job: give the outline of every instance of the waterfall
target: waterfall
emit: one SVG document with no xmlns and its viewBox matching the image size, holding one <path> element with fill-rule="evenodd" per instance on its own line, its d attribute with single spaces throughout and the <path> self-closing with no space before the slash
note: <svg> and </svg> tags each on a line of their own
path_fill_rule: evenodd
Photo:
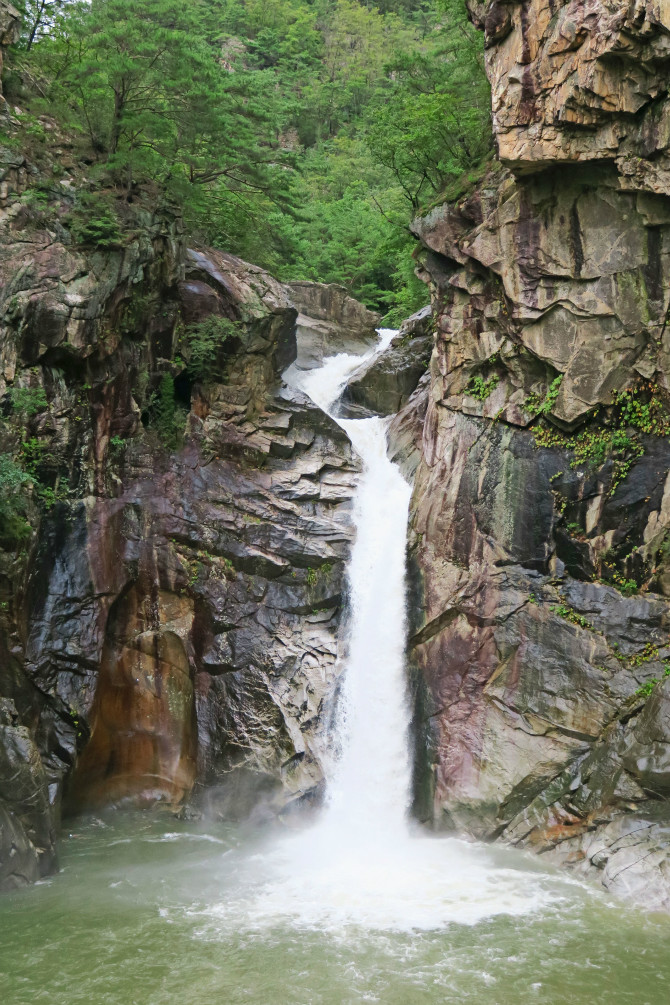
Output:
<svg viewBox="0 0 670 1005">
<path fill-rule="evenodd" d="M 267 854 L 254 856 L 253 866 L 260 874 L 246 880 L 256 892 L 250 903 L 247 890 L 235 904 L 237 922 L 244 912 L 254 926 L 289 918 L 293 924 L 332 929 L 352 924 L 380 930 L 436 929 L 453 922 L 471 924 L 495 914 L 524 914 L 554 899 L 555 893 L 535 864 L 516 858 L 510 863 L 510 854 L 457 839 L 431 836 L 413 827 L 407 816 L 410 793 L 409 708 L 405 679 L 405 549 L 407 516 L 411 489 L 386 454 L 386 421 L 377 417 L 349 421 L 334 416 L 361 458 L 363 470 L 355 493 L 353 514 L 356 533 L 348 569 L 349 617 L 342 690 L 335 725 L 337 754 L 326 768 L 328 791 L 326 805 L 317 823 L 278 842 Z M 303 373 L 292 366 L 284 377 L 330 415 L 349 376 L 365 359 L 387 348 L 395 332 L 381 329 L 377 346 L 362 357 L 341 354 L 325 360 L 321 368 Z M 230 917 L 231 903 L 220 909 Z"/>
<path fill-rule="evenodd" d="M 409 749 L 407 740 L 408 712 L 404 667 L 406 629 L 405 606 L 405 547 L 407 518 L 411 488 L 386 453 L 386 420 L 376 417 L 346 421 L 333 416 L 346 432 L 364 466 L 354 499 L 355 538 L 347 575 L 351 616 L 348 628 L 347 660 L 337 718 L 341 756 L 330 767 L 329 789 L 322 831 L 342 832 L 376 846 L 381 835 L 404 832 L 410 781 Z M 362 363 L 359 356 L 339 355 L 326 360 L 321 368 L 293 378 L 296 384 L 330 415 L 350 374 Z M 383 328 L 378 345 L 367 356 L 384 352 L 396 331 Z"/>
</svg>

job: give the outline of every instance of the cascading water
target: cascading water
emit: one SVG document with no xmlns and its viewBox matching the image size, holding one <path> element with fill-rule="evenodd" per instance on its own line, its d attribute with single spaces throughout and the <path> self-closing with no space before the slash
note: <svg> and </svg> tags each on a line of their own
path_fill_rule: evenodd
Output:
<svg viewBox="0 0 670 1005">
<path fill-rule="evenodd" d="M 411 489 L 387 455 L 385 420 L 377 417 L 355 420 L 338 419 L 333 409 L 348 378 L 364 359 L 385 351 L 396 332 L 381 329 L 378 345 L 363 357 L 340 354 L 325 360 L 321 368 L 304 373 L 291 368 L 285 379 L 306 393 L 346 431 L 364 466 L 354 499 L 355 540 L 348 570 L 350 605 L 346 662 L 337 720 L 337 757 L 329 767 L 327 804 L 317 825 L 281 843 L 259 867 L 271 871 L 250 907 L 254 924 L 288 916 L 299 923 L 332 928 L 351 923 L 379 929 L 434 929 L 454 920 L 469 924 L 496 913 L 523 914 L 552 899 L 545 877 L 525 868 L 498 867 L 490 850 L 453 839 L 436 839 L 414 832 L 407 818 L 410 784 L 408 731 L 409 709 L 405 679 L 405 547 L 407 516 Z"/>
<path fill-rule="evenodd" d="M 363 462 L 363 470 L 354 501 L 355 541 L 348 570 L 351 615 L 348 634 L 348 651 L 338 718 L 340 758 L 331 765 L 327 809 L 319 835 L 343 828 L 360 842 L 372 842 L 382 833 L 398 836 L 404 830 L 410 775 L 407 737 L 407 705 L 404 670 L 405 629 L 405 544 L 407 517 L 411 488 L 386 453 L 386 420 L 374 417 L 358 420 L 338 420 Z M 338 355 L 327 360 L 322 367 L 297 379 L 296 383 L 329 415 L 350 375 L 362 361 L 360 356 Z M 396 332 L 388 329 L 380 331 L 380 343 L 369 355 L 383 352 Z"/>
</svg>

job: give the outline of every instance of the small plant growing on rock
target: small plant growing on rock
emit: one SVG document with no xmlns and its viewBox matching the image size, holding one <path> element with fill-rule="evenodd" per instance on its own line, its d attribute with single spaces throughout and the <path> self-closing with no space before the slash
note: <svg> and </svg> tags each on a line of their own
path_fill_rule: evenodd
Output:
<svg viewBox="0 0 670 1005">
<path fill-rule="evenodd" d="M 487 381 L 480 375 L 476 374 L 471 379 L 465 392 L 471 397 L 482 402 L 486 400 L 493 392 L 498 385 L 500 380 L 499 376 L 494 374 Z"/>
<path fill-rule="evenodd" d="M 577 612 L 567 604 L 563 603 L 562 604 L 550 606 L 550 611 L 554 613 L 573 624 L 590 631 L 595 631 L 594 626 L 582 615 Z"/>
<path fill-rule="evenodd" d="M 332 571 L 332 563 L 326 562 L 321 565 L 318 569 L 313 568 L 309 568 L 307 572 L 306 583 L 311 587 L 316 585 L 323 578 L 329 575 Z"/>
<path fill-rule="evenodd" d="M 665 660 L 664 663 L 664 671 L 663 678 L 653 678 L 645 682 L 635 691 L 635 697 L 649 697 L 653 692 L 657 684 L 661 683 L 662 680 L 670 676 L 670 661 Z"/>
<path fill-rule="evenodd" d="M 0 454 L 0 539 L 7 542 L 25 540 L 30 534 L 31 528 L 26 516 L 28 504 L 28 492 L 31 478 L 15 460 L 11 454 Z"/>
<path fill-rule="evenodd" d="M 621 593 L 625 596 L 629 597 L 639 592 L 639 587 L 636 581 L 632 579 L 627 579 L 616 572 L 612 578 L 612 585 Z"/>
<path fill-rule="evenodd" d="M 543 399 L 536 394 L 532 392 L 526 400 L 525 405 L 526 410 L 535 416 L 543 415 L 548 415 L 552 410 L 558 397 L 564 375 L 560 374 L 550 383 Z"/>
<path fill-rule="evenodd" d="M 650 642 L 645 645 L 642 650 L 631 655 L 629 658 L 630 666 L 635 667 L 639 666 L 644 663 L 657 658 L 659 654 L 658 646 Z"/>
</svg>

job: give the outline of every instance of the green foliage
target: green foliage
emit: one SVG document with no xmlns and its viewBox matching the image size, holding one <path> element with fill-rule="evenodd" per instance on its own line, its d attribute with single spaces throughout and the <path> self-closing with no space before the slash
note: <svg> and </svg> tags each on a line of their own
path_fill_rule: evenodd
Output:
<svg viewBox="0 0 670 1005">
<path fill-rule="evenodd" d="M 647 681 L 636 690 L 635 695 L 638 697 L 649 697 L 653 692 L 657 684 L 661 683 L 663 679 L 670 676 L 670 661 L 666 660 L 664 663 L 664 671 L 663 678 L 653 678 Z"/>
<path fill-rule="evenodd" d="M 629 427 L 649 435 L 660 435 L 665 436 L 670 433 L 670 414 L 665 404 L 660 397 L 660 389 L 654 381 L 647 381 L 636 387 L 613 393 L 613 399 L 617 412 L 618 425 L 622 427 Z"/>
<path fill-rule="evenodd" d="M 652 643 L 647 643 L 643 648 L 643 649 L 629 657 L 628 661 L 632 667 L 638 667 L 644 663 L 657 658 L 659 653 L 658 647 Z"/>
<path fill-rule="evenodd" d="M 602 465 L 607 459 L 611 459 L 613 463 L 612 491 L 626 478 L 635 460 L 644 454 L 644 448 L 639 441 L 622 430 L 596 425 L 576 434 L 567 434 L 557 430 L 544 427 L 535 427 L 534 432 L 536 445 L 546 447 L 560 447 L 575 452 L 570 464 L 573 469 L 585 464 Z"/>
<path fill-rule="evenodd" d="M 59 502 L 64 502 L 69 497 L 70 491 L 69 483 L 67 478 L 61 477 L 57 481 L 56 487 L 45 485 L 38 481 L 36 483 L 36 487 L 37 495 L 44 509 L 49 510 Z"/>
<path fill-rule="evenodd" d="M 0 540 L 10 543 L 23 540 L 29 536 L 31 531 L 30 524 L 26 518 L 29 496 L 30 477 L 10 454 L 4 453 L 0 455 Z"/>
<path fill-rule="evenodd" d="M 118 435 L 115 435 L 110 438 L 109 444 L 111 449 L 116 453 L 117 453 L 124 449 L 127 443 L 126 439 Z"/>
<path fill-rule="evenodd" d="M 23 418 L 31 417 L 45 411 L 48 407 L 48 402 L 45 391 L 42 387 L 33 388 L 29 387 L 12 387 L 8 393 L 13 411 L 18 415 Z"/>
<path fill-rule="evenodd" d="M 573 469 L 583 464 L 601 465 L 608 459 L 612 461 L 613 471 L 611 492 L 626 478 L 636 460 L 644 455 L 645 447 L 638 434 L 668 435 L 670 431 L 670 415 L 657 386 L 652 382 L 644 382 L 637 386 L 613 394 L 612 414 L 606 425 L 602 420 L 603 408 L 597 411 L 590 426 L 576 434 L 567 434 L 553 427 L 539 425 L 534 428 L 536 445 L 546 447 L 559 447 L 575 452 L 570 465 Z M 555 380 L 535 413 L 542 417 L 552 409 L 545 406 L 556 384 Z"/>
<path fill-rule="evenodd" d="M 211 315 L 201 321 L 185 328 L 180 340 L 187 362 L 187 368 L 191 377 L 197 380 L 214 379 L 220 374 L 221 348 L 229 338 L 239 338 L 243 330 L 240 324 L 223 317 Z"/>
<path fill-rule="evenodd" d="M 85 246 L 90 246 L 104 249 L 108 249 L 119 246 L 121 242 L 121 234 L 118 222 L 110 209 L 104 209 L 98 215 L 82 219 L 73 218 L 70 227 L 73 236 L 76 242 Z"/>
<path fill-rule="evenodd" d="M 490 396 L 499 383 L 499 376 L 495 374 L 485 381 L 481 375 L 477 374 L 471 378 L 465 393 L 477 400 L 483 402 Z"/>
<path fill-rule="evenodd" d="M 315 586 L 323 579 L 330 575 L 332 571 L 332 563 L 326 562 L 317 568 L 308 568 L 307 572 L 306 581 L 307 585 L 311 587 Z"/>
<path fill-rule="evenodd" d="M 19 46 L 29 52 L 33 43 L 54 30 L 66 7 L 74 5 L 74 0 L 19 0 L 14 4 L 22 16 L 22 32 Z"/>
<path fill-rule="evenodd" d="M 41 468 L 55 461 L 45 440 L 33 436 L 25 439 L 21 446 L 21 454 L 23 466 L 33 480 L 39 480 Z"/>
<path fill-rule="evenodd" d="M 591 631 L 595 631 L 594 627 L 585 617 L 581 615 L 568 605 L 564 603 L 557 605 L 551 605 L 549 609 L 551 612 L 580 627 Z"/>
<path fill-rule="evenodd" d="M 536 416 L 540 415 L 545 416 L 549 414 L 552 410 L 558 397 L 563 379 L 563 375 L 558 375 L 550 384 L 543 398 L 539 398 L 535 393 L 531 393 L 526 400 L 525 405 L 526 410 L 532 415 Z"/>
<path fill-rule="evenodd" d="M 182 206 L 192 236 L 264 266 L 284 280 L 300 278 L 339 283 L 395 324 L 427 302 L 426 290 L 414 274 L 408 216 L 465 178 L 479 177 L 490 153 L 489 92 L 483 68 L 483 37 L 468 21 L 463 0 L 377 0 L 188 0 L 101 0 L 93 3 L 27 0 L 29 26 L 14 60 L 26 80 L 40 82 L 34 109 L 58 115 L 92 150 L 91 178 L 132 200 L 141 185 L 161 204 L 164 197 Z M 120 243 L 124 215 L 110 204 L 73 212 L 72 231 L 75 241 L 105 250 Z"/>
<path fill-rule="evenodd" d="M 183 410 L 177 407 L 175 396 L 175 389 L 174 378 L 169 374 L 163 374 L 158 389 L 152 396 L 150 407 L 151 418 L 149 423 L 155 429 L 162 444 L 168 450 L 175 450 L 179 446 L 183 432 L 184 420 Z"/>
<path fill-rule="evenodd" d="M 206 21 L 215 5 L 207 0 L 193 0 L 187 4 L 171 0 L 106 0 L 102 3 L 74 3 L 33 48 L 31 60 L 47 84 L 51 100 L 71 116 L 71 125 L 88 136 L 91 146 L 131 199 L 136 181 L 150 180 L 178 199 L 188 199 L 192 188 L 225 179 L 231 188 L 270 190 L 278 200 L 284 188 L 282 166 L 286 158 L 276 133 L 280 120 L 279 99 L 262 74 L 248 71 L 241 57 L 226 69 L 221 62 L 221 40 L 208 37 Z"/>
<path fill-rule="evenodd" d="M 639 586 L 635 580 L 626 578 L 615 572 L 612 578 L 612 583 L 620 593 L 621 592 L 624 596 L 631 596 L 639 592 Z"/>
<path fill-rule="evenodd" d="M 449 182 L 488 158 L 492 144 L 490 121 L 490 93 L 483 62 L 483 36 L 468 20 L 465 4 L 459 0 L 443 0 L 436 5 L 437 21 L 421 45 L 394 53 L 387 65 L 387 81 L 374 105 L 369 130 L 370 146 L 379 161 L 391 171 L 413 210 L 417 210 L 429 199 L 441 194 Z"/>
</svg>

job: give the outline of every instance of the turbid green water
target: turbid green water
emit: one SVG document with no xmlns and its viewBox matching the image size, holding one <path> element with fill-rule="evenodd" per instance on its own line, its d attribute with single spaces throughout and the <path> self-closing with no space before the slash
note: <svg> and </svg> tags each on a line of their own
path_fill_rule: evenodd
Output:
<svg viewBox="0 0 670 1005">
<path fill-rule="evenodd" d="M 477 853 L 494 869 L 518 871 L 519 882 L 532 882 L 538 906 L 522 915 L 489 917 L 474 924 L 450 923 L 438 930 L 406 931 L 375 929 L 359 924 L 306 924 L 268 908 L 258 895 L 267 879 L 267 865 L 281 836 L 273 832 L 180 822 L 169 816 L 118 816 L 76 824 L 61 845 L 61 872 L 44 883 L 0 898 L 0 1002 L 4 1005 L 226 1005 L 347 1005 L 363 1002 L 403 1005 L 418 1003 L 475 1003 L 481 1005 L 540 1003 L 666 1005 L 670 1000 L 670 919 L 642 915 L 580 884 L 566 883 L 524 856 L 484 849 Z M 544 888 L 547 902 L 536 896 Z"/>
</svg>

